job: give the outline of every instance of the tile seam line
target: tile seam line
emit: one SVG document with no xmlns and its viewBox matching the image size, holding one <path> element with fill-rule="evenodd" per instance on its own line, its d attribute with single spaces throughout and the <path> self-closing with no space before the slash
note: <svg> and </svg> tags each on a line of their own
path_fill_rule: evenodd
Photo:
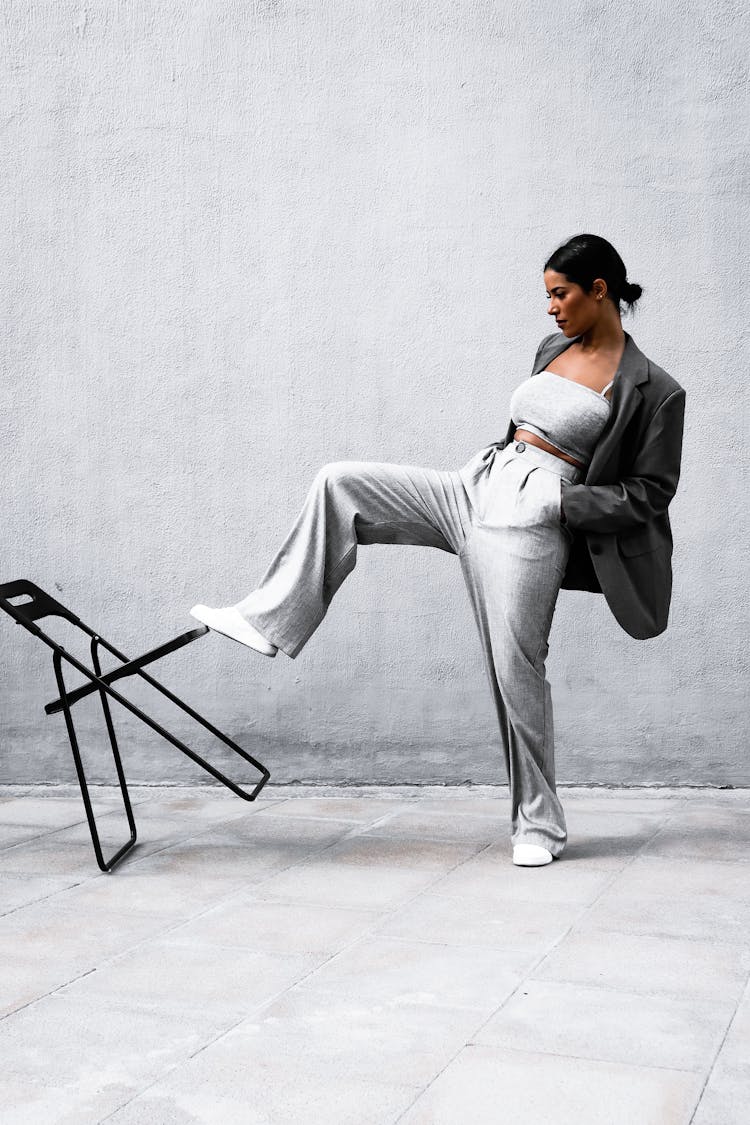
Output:
<svg viewBox="0 0 750 1125">
<path fill-rule="evenodd" d="M 372 934 L 372 927 L 366 927 L 364 931 L 359 933 L 348 942 L 329 955 L 292 984 L 278 990 L 274 995 L 255 1007 L 251 1012 L 247 1013 L 230 1027 L 225 1029 L 187 1057 L 188 1058 L 171 1069 L 186 1065 L 209 1047 L 239 1028 L 244 1023 L 262 1018 L 263 1012 L 277 1002 L 281 997 L 298 989 L 325 966 Z M 120 1106 L 105 1118 L 100 1119 L 100 1125 L 155 1085 L 172 1071 L 168 1070 Z M 409 899 L 409 904 L 420 896 L 426 888 L 422 889 Z M 389 911 L 389 915 L 402 908 L 403 901 Z M 453 870 L 467 860 L 463 860 L 448 870 Z M 417 1093 L 418 1098 L 424 1090 L 420 1089 Z M 438 878 L 442 878 L 447 872 L 442 872 Z"/>
<path fill-rule="evenodd" d="M 412 895 L 403 899 L 389 909 L 378 912 L 378 921 L 372 925 L 366 925 L 362 931 L 339 949 L 338 949 L 287 990 L 290 991 L 307 981 L 309 977 L 318 972 L 332 960 L 368 938 L 383 938 L 375 931 L 375 927 L 399 911 L 409 906 L 441 879 L 486 849 L 482 848 L 471 856 L 459 861 L 446 870 L 435 875 L 434 879 L 421 888 Z M 308 903 L 308 905 L 326 905 L 318 903 Z M 265 1002 L 260 1010 L 268 1006 Z M 412 867 L 406 870 L 417 870 Z M 405 941 L 406 939 L 392 939 Z"/>
<path fill-rule="evenodd" d="M 92 974 L 96 970 L 92 968 L 81 973 L 69 980 L 58 985 L 40 997 L 35 997 L 11 1011 L 0 1016 L 0 1023 L 14 1016 L 32 1006 L 55 995 L 63 989 Z"/>
<path fill-rule="evenodd" d="M 143 1095 L 147 1093 L 176 1070 L 188 1064 L 195 1058 L 214 1044 L 231 1033 L 247 1017 L 243 1016 L 233 1024 L 223 1029 L 192 1052 L 188 1053 L 182 1060 L 171 1064 L 161 1073 L 141 1089 L 137 1091 L 124 1102 L 119 1105 L 104 1117 L 98 1119 L 97 1125 L 102 1125 Z M 282 989 L 280 994 L 284 994 Z"/>
<path fill-rule="evenodd" d="M 117 961 L 120 958 L 155 940 L 164 940 L 172 933 L 188 923 L 202 918 L 209 914 L 217 907 L 230 904 L 233 900 L 246 892 L 246 888 L 243 886 L 234 891 L 230 892 L 227 897 L 199 911 L 188 920 L 180 920 L 151 936 L 142 938 L 123 950 L 109 957 L 105 958 L 103 962 L 77 977 L 60 985 L 50 993 L 46 993 L 44 997 L 36 997 L 25 1005 L 23 1007 L 29 1006 L 62 989 L 82 978 L 96 972 L 102 968 Z M 256 883 L 252 884 L 253 887 L 261 887 L 267 882 L 275 878 L 280 874 L 293 869 L 309 860 L 311 857 L 319 855 L 334 847 L 343 840 L 357 836 L 356 826 L 351 827 L 353 828 L 348 829 L 336 840 L 318 849 L 313 848 L 307 852 L 302 860 L 294 861 L 286 867 L 283 867 L 269 874 Z M 140 857 L 144 860 L 154 855 L 159 855 L 168 850 L 175 845 L 170 844 L 161 849 L 157 849 L 146 856 Z M 56 895 L 63 895 L 68 891 L 82 884 L 74 884 L 70 887 L 64 888 L 52 893 L 49 897 L 53 897 Z M 209 832 L 217 827 L 217 825 L 212 825 L 203 832 L 187 838 L 188 841 L 198 839 L 207 832 Z M 96 874 L 92 873 L 91 877 L 84 882 L 90 882 L 95 879 L 100 878 L 103 873 Z M 342 948 L 348 949 L 350 945 L 363 938 L 364 934 L 360 933 L 350 944 Z M 391 813 L 387 813 L 376 819 L 375 823 L 387 818 Z M 322 966 L 316 966 L 315 969 L 311 969 L 310 973 L 315 971 Z M 318 903 L 309 903 L 309 905 L 326 905 Z M 417 897 L 426 888 L 422 888 L 417 894 Z M 116 873 L 109 873 L 112 877 L 116 878 Z M 371 933 L 371 929 L 367 929 L 365 933 Z M 267 1006 L 265 1000 L 262 1006 Z M 440 877 L 448 872 L 443 872 Z M 6 1013 L 11 1016 L 14 1013 Z M 16 909 L 23 909 L 22 906 Z M 262 901 L 268 901 L 264 899 Z"/>
<path fill-rule="evenodd" d="M 740 1007 L 745 996 L 750 994 L 750 974 L 748 974 L 745 987 L 740 995 L 733 1012 L 727 1023 L 724 1033 L 707 1070 L 705 1079 L 698 1094 L 694 1108 L 688 1124 L 692 1125 L 716 1065 L 736 1018 Z"/>
<path fill-rule="evenodd" d="M 204 909 L 200 910 L 188 919 L 182 919 L 169 926 L 155 935 L 143 938 L 113 956 L 107 957 L 100 965 L 96 965 L 88 972 L 95 972 L 102 967 L 117 960 L 117 958 L 133 951 L 139 947 L 155 940 L 164 939 L 182 926 L 186 926 L 190 922 L 204 918 L 212 911 L 220 907 L 227 906 L 235 899 L 246 893 L 245 885 L 228 893 L 225 898 L 220 899 Z M 345 831 L 343 835 L 331 844 L 327 844 L 317 850 L 313 848 L 299 861 L 294 861 L 286 867 L 282 867 L 266 876 L 258 882 L 251 884 L 254 888 L 258 888 L 281 873 L 293 870 L 293 867 L 305 862 L 312 856 L 323 854 L 329 848 L 334 847 L 344 839 L 357 836 L 355 826 Z M 79 882 L 73 883 L 69 886 L 50 892 L 41 899 L 36 899 L 30 903 L 23 903 L 18 907 L 14 908 L 1 917 L 10 917 L 11 913 L 21 910 L 38 902 L 61 895 L 61 902 L 65 893 L 100 878 L 103 872 L 97 873 L 93 873 Z M 168 844 L 164 847 L 155 849 L 147 855 L 141 857 L 141 861 L 155 855 L 161 855 L 175 845 Z M 187 837 L 187 842 L 200 838 L 205 832 L 199 832 L 194 836 Z M 66 981 L 57 987 L 65 988 L 67 984 L 71 984 L 81 978 L 74 978 L 70 981 Z M 29 1000 L 25 1007 L 45 998 L 36 996 L 34 1000 Z M 341 909 L 357 910 L 362 909 L 373 909 L 366 907 L 342 907 Z M 376 818 L 372 823 L 376 823 L 388 817 L 387 812 L 381 817 Z M 217 828 L 221 822 L 206 829 L 206 833 Z M 316 906 L 325 906 L 325 903 L 310 903 Z M 117 873 L 109 872 L 108 876 L 117 877 Z M 269 900 L 260 899 L 256 901 L 264 902 Z M 289 900 L 293 902 L 299 902 L 299 900 Z M 12 1016 L 12 1011 L 7 1013 Z M 87 972 L 81 975 L 88 975 Z"/>
<path fill-rule="evenodd" d="M 181 920 L 152 935 L 140 939 L 125 949 L 119 951 L 113 955 L 105 958 L 102 962 L 83 973 L 59 985 L 54 989 L 40 997 L 35 997 L 19 1008 L 7 1013 L 2 1019 L 6 1018 L 14 1013 L 41 1001 L 62 989 L 74 984 L 79 980 L 94 973 L 111 964 L 116 962 L 122 957 L 135 951 L 151 942 L 164 939 L 172 932 L 187 924 L 185 920 Z M 226 898 L 200 911 L 187 921 L 193 921 L 203 917 L 218 906 L 226 904 L 245 891 L 241 888 L 232 892 Z M 267 876 L 257 884 L 252 885 L 259 886 L 268 879 L 272 878 L 282 872 L 292 869 L 297 864 L 293 863 L 289 867 L 280 869 Z M 68 891 L 82 884 L 74 884 L 70 887 L 64 888 L 52 893 L 47 897 L 51 898 L 57 895 L 63 895 Z M 160 854 L 172 845 L 168 845 L 167 848 L 152 852 L 148 856 Z M 93 874 L 86 882 L 90 882 L 100 876 Z M 305 854 L 306 861 L 314 852 Z M 8 917 L 17 911 L 13 911 L 3 916 Z M 321 851 L 333 845 L 326 845 Z M 17 907 L 18 911 L 25 907 Z M 37 902 L 42 900 L 34 900 Z M 27 906 L 32 904 L 24 904 Z"/>
<path fill-rule="evenodd" d="M 58 888 L 29 901 L 18 905 L 6 911 L 0 913 L 0 925 L 3 919 L 8 918 L 19 911 L 46 901 L 54 896 L 65 893 L 85 884 L 89 879 L 82 879 L 81 881 L 70 884 L 63 888 Z M 0 871 L 0 880 L 4 874 L 16 874 L 11 872 L 4 873 Z M 26 876 L 27 881 L 32 881 L 34 876 Z"/>
<path fill-rule="evenodd" d="M 663 825 L 651 834 L 632 857 L 608 879 L 594 899 L 577 913 L 565 931 L 545 949 L 536 961 L 531 965 L 515 988 L 511 990 L 501 1003 L 486 1019 L 481 1022 L 467 1042 L 471 1042 L 489 1023 L 497 1014 L 503 1010 L 524 984 L 554 950 L 563 943 L 585 915 L 628 867 L 632 864 L 641 852 L 662 829 Z M 394 1125 L 397 1125 L 419 1100 L 434 1084 L 468 1045 L 464 1043 L 444 1065 L 417 1096 L 395 1120 Z M 672 817 L 667 817 L 667 824 Z"/>
<path fill-rule="evenodd" d="M 337 957 L 369 938 L 382 936 L 374 932 L 374 925 L 366 925 L 363 929 L 343 945 L 328 955 L 318 964 L 313 967 L 297 981 L 281 990 L 270 999 L 263 1001 L 234 1026 L 235 1028 L 245 1021 L 259 1018 L 265 1009 L 269 1007 L 285 994 L 291 992 L 308 983 L 311 978 Z M 395 913 L 421 896 L 424 891 L 433 884 L 429 884 L 407 899 L 401 901 L 386 912 L 378 912 L 378 921 Z M 439 874 L 434 881 L 438 880 L 468 860 L 461 860 L 447 871 Z M 312 903 L 309 905 L 322 905 L 319 903 Z M 392 939 L 402 941 L 407 939 Z"/>
<path fill-rule="evenodd" d="M 633 863 L 640 853 L 671 820 L 671 815 L 665 823 L 653 833 L 623 867 L 614 872 L 611 879 L 606 883 L 593 901 L 586 905 L 564 933 L 541 956 L 530 968 L 520 982 L 518 987 L 533 973 L 556 946 L 567 938 L 580 919 L 598 900 L 611 886 L 614 881 Z M 135 950 L 153 940 L 162 940 L 168 935 L 187 923 L 183 920 L 156 934 L 136 942 L 126 950 L 106 959 L 101 966 L 96 966 L 92 969 L 58 986 L 43 997 L 37 997 L 14 1011 L 19 1011 L 72 984 L 107 964 L 115 961 L 120 957 Z M 486 851 L 494 845 L 488 844 L 473 853 L 444 871 L 437 874 L 434 879 L 423 887 L 412 896 L 400 902 L 385 913 L 379 913 L 379 921 L 385 920 L 399 910 L 409 905 L 440 882 L 445 876 L 472 859 Z M 366 928 L 348 943 L 325 960 L 313 968 L 303 977 L 292 985 L 282 990 L 278 995 L 282 995 L 286 991 L 296 987 L 310 976 L 317 972 L 334 957 L 346 951 L 358 942 L 369 936 L 381 936 L 374 933 L 374 925 Z M 313 855 L 319 855 L 334 847 L 343 840 L 362 834 L 353 827 L 347 831 L 335 841 L 317 850 L 313 849 L 300 861 L 294 862 L 286 868 L 281 868 L 281 872 L 289 870 L 304 863 Z M 196 914 L 189 921 L 201 918 L 208 914 L 218 906 L 228 903 L 234 898 L 245 892 L 243 887 L 229 895 L 219 903 L 215 903 Z M 502 1003 L 475 1032 L 476 1035 L 494 1015 L 502 1009 L 516 992 L 517 987 L 506 997 Z M 277 876 L 280 872 L 276 870 L 252 886 L 260 887 Z M 217 827 L 217 825 L 212 825 L 187 839 L 196 839 Z M 390 819 L 395 814 L 395 810 L 391 810 L 376 820 L 372 823 Z M 52 897 L 56 894 L 62 894 L 81 884 L 73 884 L 73 886 L 58 891 L 47 897 Z M 148 854 L 155 855 L 168 850 L 174 845 L 167 845 L 163 848 Z M 272 1001 L 264 1001 L 260 1008 L 266 1007 Z M 310 905 L 326 905 L 311 901 Z M 4 1018 L 15 1013 L 11 1012 L 6 1014 Z M 253 1016 L 258 1011 L 254 1009 Z"/>
<path fill-rule="evenodd" d="M 650 991 L 640 992 L 624 988 L 597 984 L 591 982 L 573 981 L 550 977 L 537 978 L 529 975 L 524 979 L 524 983 L 558 986 L 565 986 L 586 991 L 593 991 L 625 997 L 632 997 L 640 1000 L 651 999 L 658 1001 L 681 1001 L 682 995 Z M 704 1002 L 708 1005 L 714 1003 L 714 996 L 703 997 L 692 995 L 686 998 L 691 1004 L 696 1001 Z M 733 1010 L 733 1017 L 737 1006 L 741 1000 L 747 983 L 743 981 L 741 987 L 738 987 L 739 1001 L 732 1000 Z M 668 1067 L 664 1069 L 675 1069 Z"/>
<path fill-rule="evenodd" d="M 238 819 L 242 819 L 241 813 L 239 817 L 231 817 L 221 821 L 217 821 L 191 834 L 187 834 L 178 841 L 179 845 L 190 843 L 199 839 L 203 836 L 220 830 L 225 826 L 231 827 Z M 161 855 L 175 846 L 175 841 L 167 843 L 161 847 L 157 847 L 145 854 L 137 855 L 138 844 L 142 841 L 136 841 L 135 854 L 133 858 L 126 861 L 129 867 L 133 867 L 157 855 Z M 82 881 L 86 882 L 103 877 L 117 879 L 117 868 L 109 872 L 104 872 L 92 869 L 91 875 L 83 877 Z M 52 835 L 86 823 L 83 819 L 75 825 L 69 825 L 64 828 L 53 830 Z M 50 894 L 63 894 L 74 886 L 81 885 L 76 883 L 66 888 L 62 888 Z M 18 847 L 24 847 L 24 841 L 3 850 L 9 852 Z M 11 870 L 6 873 L 34 878 L 25 872 L 15 872 Z M 25 841 L 26 846 L 42 837 L 35 837 L 33 841 Z M 350 831 L 355 827 L 353 822 Z M 0 871 L 0 876 L 4 872 Z"/>
<path fill-rule="evenodd" d="M 604 1065 L 620 1067 L 630 1070 L 661 1072 L 686 1075 L 693 1077 L 699 1076 L 702 1071 L 681 1067 L 672 1067 L 649 1064 L 637 1064 L 609 1058 L 601 1058 L 589 1055 L 573 1055 L 555 1051 L 537 1049 L 529 1050 L 508 1044 L 477 1043 L 470 1039 L 465 1045 L 466 1048 L 506 1051 L 516 1054 L 540 1054 L 551 1057 L 574 1061 L 600 1063 Z"/>
<path fill-rule="evenodd" d="M 261 887 L 279 874 L 290 870 L 306 862 L 310 857 L 323 855 L 328 851 L 347 839 L 367 836 L 372 829 L 380 824 L 387 823 L 397 816 L 397 810 L 389 810 L 366 825 L 354 825 L 343 833 L 338 839 L 319 849 L 312 848 L 302 860 L 291 863 L 288 867 L 284 867 L 270 874 L 256 883 L 251 884 L 255 887 Z M 385 915 L 379 914 L 380 920 L 385 921 L 397 910 L 412 903 L 422 894 L 430 889 L 446 875 L 455 870 L 463 864 L 487 851 L 494 844 L 488 844 L 474 852 L 445 871 L 439 873 L 433 882 L 420 889 L 413 897 L 400 903 Z M 245 893 L 245 888 L 240 888 L 218 902 L 212 904 L 187 920 L 191 922 L 199 919 L 207 915 L 220 906 L 229 904 L 234 899 Z M 230 820 L 216 823 L 185 838 L 184 842 L 189 842 L 200 839 L 200 837 L 220 828 L 223 824 L 234 823 L 235 817 Z M 614 874 L 612 879 L 605 883 L 598 895 L 586 908 L 592 907 L 602 893 L 608 890 L 612 883 L 633 861 L 639 853 L 635 855 L 627 863 Z M 91 880 L 89 879 L 55 891 L 34 902 L 44 901 L 48 898 L 53 898 L 58 895 L 63 896 L 69 891 Z M 124 951 L 104 960 L 106 964 L 154 939 L 153 936 L 137 942 Z M 153 856 L 162 854 L 175 845 L 168 844 L 161 848 L 157 848 L 136 860 L 136 864 Z M 159 932 L 157 937 L 161 939 L 188 923 L 184 919 Z M 24 904 L 6 913 L 5 918 L 31 904 Z M 639 852 L 652 841 L 661 829 L 659 827 L 642 847 Z M 311 900 L 305 900 L 308 905 L 324 905 Z M 413 838 L 419 840 L 429 837 L 417 836 Z M 92 873 L 91 879 L 101 877 Z M 440 838 L 436 838 L 438 842 L 445 842 Z M 366 933 L 373 933 L 373 929 L 369 929 Z M 115 878 L 117 873 L 110 873 Z M 668 816 L 667 823 L 672 818 Z M 96 966 L 94 971 L 101 966 Z"/>
</svg>

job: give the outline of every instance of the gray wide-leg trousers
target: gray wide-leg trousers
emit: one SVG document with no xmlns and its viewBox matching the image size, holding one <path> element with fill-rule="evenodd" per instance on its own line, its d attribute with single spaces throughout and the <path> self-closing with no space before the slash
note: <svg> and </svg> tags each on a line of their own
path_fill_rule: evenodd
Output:
<svg viewBox="0 0 750 1125">
<path fill-rule="evenodd" d="M 564 813 L 555 791 L 553 718 L 550 687 L 545 668 L 552 619 L 570 548 L 570 534 L 560 522 L 561 478 L 578 483 L 582 472 L 554 455 L 521 441 L 502 448 L 496 444 L 483 449 L 458 472 L 374 462 L 337 462 L 324 466 L 316 475 L 300 515 L 260 583 L 236 608 L 260 633 L 294 659 L 321 622 L 338 588 L 355 567 L 358 544 L 404 544 L 434 547 L 458 555 L 479 630 L 500 728 L 512 800 L 512 844 L 537 843 L 558 855 L 567 841 Z"/>
</svg>

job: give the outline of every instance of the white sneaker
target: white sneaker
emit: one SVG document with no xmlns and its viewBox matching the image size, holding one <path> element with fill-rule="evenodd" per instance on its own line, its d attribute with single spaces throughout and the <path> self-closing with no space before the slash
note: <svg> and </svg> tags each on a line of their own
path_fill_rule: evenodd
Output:
<svg viewBox="0 0 750 1125">
<path fill-rule="evenodd" d="M 244 619 L 235 607 L 213 608 L 198 603 L 190 611 L 191 615 L 212 630 L 249 647 L 262 654 L 274 658 L 278 650 L 276 646 L 267 640 L 251 625 Z"/>
<path fill-rule="evenodd" d="M 518 844 L 513 849 L 513 863 L 520 866 L 531 867 L 546 865 L 552 861 L 554 857 L 547 849 L 541 846 L 530 844 Z"/>
</svg>

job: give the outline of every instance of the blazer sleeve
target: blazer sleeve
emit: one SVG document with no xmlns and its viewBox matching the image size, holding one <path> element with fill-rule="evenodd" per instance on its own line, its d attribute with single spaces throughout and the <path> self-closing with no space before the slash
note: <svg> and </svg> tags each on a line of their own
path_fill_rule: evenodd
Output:
<svg viewBox="0 0 750 1125">
<path fill-rule="evenodd" d="M 572 529 L 605 533 L 614 533 L 643 526 L 666 510 L 676 492 L 680 473 L 684 421 L 685 391 L 681 388 L 671 393 L 659 406 L 652 417 L 632 464 L 632 473 L 615 484 L 594 485 L 562 483 L 562 511 L 565 523 Z"/>
</svg>

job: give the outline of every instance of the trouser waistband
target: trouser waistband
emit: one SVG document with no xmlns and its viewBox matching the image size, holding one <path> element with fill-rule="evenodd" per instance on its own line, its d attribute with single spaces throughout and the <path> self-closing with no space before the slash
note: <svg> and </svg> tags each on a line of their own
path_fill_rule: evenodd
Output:
<svg viewBox="0 0 750 1125">
<path fill-rule="evenodd" d="M 571 483 L 579 483 L 584 477 L 585 469 L 577 467 L 559 457 L 528 442 L 514 440 L 506 445 L 503 451 L 506 455 L 523 457 L 540 466 L 548 469 Z"/>
</svg>

